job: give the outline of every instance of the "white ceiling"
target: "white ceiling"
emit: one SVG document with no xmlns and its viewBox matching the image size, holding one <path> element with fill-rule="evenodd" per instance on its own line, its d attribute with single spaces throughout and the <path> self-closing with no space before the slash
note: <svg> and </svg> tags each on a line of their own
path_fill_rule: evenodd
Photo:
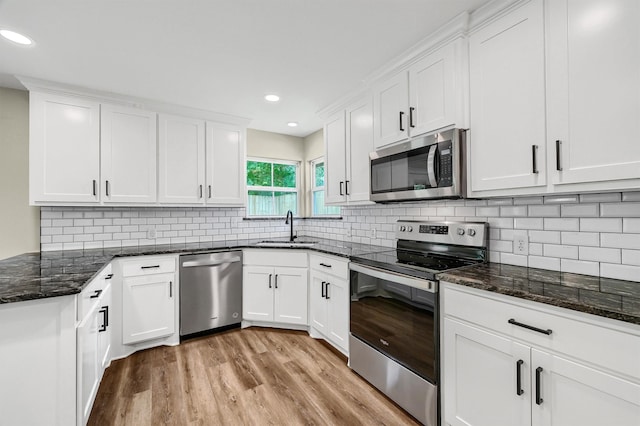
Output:
<svg viewBox="0 0 640 426">
<path fill-rule="evenodd" d="M 20 32 L 35 40 L 36 46 L 25 48 L 0 38 L 0 86 L 23 88 L 12 75 L 20 75 L 250 118 L 252 128 L 304 137 L 322 127 L 317 111 L 361 86 L 365 77 L 463 11 L 475 9 L 486 0 L 57 0 L 0 0 L 0 27 Z M 263 98 L 268 92 L 280 95 L 281 101 L 276 104 L 267 103 Z M 299 128 L 287 127 L 289 121 L 300 122 Z"/>
</svg>

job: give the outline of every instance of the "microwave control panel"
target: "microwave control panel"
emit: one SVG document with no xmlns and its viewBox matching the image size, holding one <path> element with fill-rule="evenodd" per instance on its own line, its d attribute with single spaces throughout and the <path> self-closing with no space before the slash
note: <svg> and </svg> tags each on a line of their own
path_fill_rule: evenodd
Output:
<svg viewBox="0 0 640 426">
<path fill-rule="evenodd" d="M 452 145 L 452 141 L 451 140 L 438 143 L 439 161 L 439 176 L 438 187 L 449 187 L 453 185 L 453 164 Z"/>
</svg>

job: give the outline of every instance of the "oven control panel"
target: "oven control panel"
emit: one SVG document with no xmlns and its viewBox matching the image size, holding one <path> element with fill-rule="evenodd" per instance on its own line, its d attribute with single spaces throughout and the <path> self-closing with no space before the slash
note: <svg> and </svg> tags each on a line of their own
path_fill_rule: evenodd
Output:
<svg viewBox="0 0 640 426">
<path fill-rule="evenodd" d="M 396 238 L 402 240 L 410 240 L 428 242 L 452 244 L 481 247 L 486 246 L 486 239 L 488 236 L 488 224 L 483 222 L 433 222 L 411 221 L 403 221 L 399 220 L 396 226 Z"/>
</svg>

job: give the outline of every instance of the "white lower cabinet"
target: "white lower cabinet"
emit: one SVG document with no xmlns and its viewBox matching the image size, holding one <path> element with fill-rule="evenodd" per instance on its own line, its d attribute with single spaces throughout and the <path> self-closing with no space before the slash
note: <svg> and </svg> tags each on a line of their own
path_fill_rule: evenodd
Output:
<svg viewBox="0 0 640 426">
<path fill-rule="evenodd" d="M 309 297 L 310 317 L 309 322 L 311 335 L 324 338 L 343 353 L 348 354 L 349 314 L 349 287 L 348 262 L 331 256 L 310 254 L 310 292 Z"/>
<path fill-rule="evenodd" d="M 83 425 L 87 423 L 104 371 L 110 361 L 111 331 L 109 324 L 109 309 L 111 302 L 111 267 L 107 266 L 92 282 L 87 285 L 79 297 L 78 310 L 78 317 L 79 323 L 76 330 L 77 336 L 77 354 L 76 369 L 77 375 L 77 407 L 76 425 Z"/>
<path fill-rule="evenodd" d="M 597 319 L 587 318 L 570 311 L 557 313 L 534 302 L 524 302 L 514 298 L 486 296 L 480 292 L 441 282 L 443 317 L 442 383 L 443 391 L 443 419 L 445 425 L 482 426 L 558 425 L 567 426 L 598 426 L 606 424 L 622 426 L 634 426 L 640 423 L 640 328 L 629 324 L 612 325 L 609 321 L 598 324 Z M 524 328 L 509 321 L 538 327 L 538 331 Z M 541 331 L 552 330 L 548 335 Z M 509 299 L 518 300 L 512 304 Z"/>
<path fill-rule="evenodd" d="M 302 325 L 307 325 L 308 321 L 307 296 L 308 292 L 308 284 L 307 253 L 298 251 L 272 250 L 245 250 L 243 257 L 244 262 L 243 273 L 243 320 L 250 321 Z"/>
<path fill-rule="evenodd" d="M 175 272 L 176 256 L 161 258 L 149 256 L 123 262 L 122 269 L 123 273 L 122 288 L 122 344 L 132 344 L 172 335 L 176 332 L 175 321 L 176 317 L 177 291 Z"/>
</svg>

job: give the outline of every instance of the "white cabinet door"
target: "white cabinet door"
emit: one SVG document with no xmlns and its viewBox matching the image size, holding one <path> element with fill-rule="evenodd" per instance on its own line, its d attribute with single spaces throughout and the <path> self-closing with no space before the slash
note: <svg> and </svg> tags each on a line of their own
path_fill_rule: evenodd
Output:
<svg viewBox="0 0 640 426">
<path fill-rule="evenodd" d="M 344 187 L 346 168 L 346 163 L 345 152 L 346 148 L 345 129 L 345 115 L 343 110 L 329 119 L 324 125 L 325 159 L 326 166 L 325 179 L 325 205 L 343 203 L 346 199 Z"/>
<path fill-rule="evenodd" d="M 539 426 L 565 425 L 569 426 L 640 425 L 640 385 L 634 383 L 567 359 L 532 348 L 531 366 L 532 400 L 532 425 Z M 535 390 L 537 377 L 535 371 L 541 367 L 539 374 L 540 400 L 536 400 Z"/>
<path fill-rule="evenodd" d="M 111 335 L 110 314 L 113 312 L 112 307 L 112 295 L 111 285 L 107 284 L 103 291 L 99 305 L 98 314 L 98 357 L 100 373 L 100 378 L 109 364 L 111 357 Z"/>
<path fill-rule="evenodd" d="M 328 304 L 328 315 L 329 329 L 327 335 L 330 340 L 343 349 L 348 352 L 349 315 L 350 290 L 348 281 L 334 277 L 330 277 L 326 290 L 326 297 Z"/>
<path fill-rule="evenodd" d="M 373 89 L 374 95 L 374 144 L 376 148 L 407 139 L 409 134 L 408 131 L 409 126 L 408 117 L 409 108 L 408 101 L 409 93 L 408 72 L 402 72 L 392 78 L 378 85 Z"/>
<path fill-rule="evenodd" d="M 101 188 L 103 202 L 134 203 L 151 203 L 156 201 L 156 147 L 157 143 L 156 132 L 156 113 L 143 110 L 110 105 L 102 105 L 101 114 L 101 169 L 102 173 Z"/>
<path fill-rule="evenodd" d="M 471 189 L 477 191 L 546 186 L 545 167 L 546 124 L 545 117 L 545 44 L 542 0 L 533 0 L 482 28 L 470 36 L 470 163 Z"/>
<path fill-rule="evenodd" d="M 188 118 L 159 114 L 159 153 L 158 157 L 159 177 L 159 203 L 196 204 L 204 204 L 205 166 L 205 125 L 204 121 Z"/>
<path fill-rule="evenodd" d="M 274 284 L 274 321 L 279 323 L 300 324 L 307 324 L 308 315 L 307 306 L 308 302 L 307 295 L 308 291 L 307 286 L 307 268 L 290 268 L 280 267 L 275 269 Z"/>
<path fill-rule="evenodd" d="M 123 314 L 123 344 L 129 344 L 166 336 L 173 334 L 175 330 L 175 305 L 174 301 L 175 291 L 174 283 L 175 279 L 175 274 L 154 274 L 135 277 L 124 277 L 123 282 L 123 300 L 122 304 Z"/>
<path fill-rule="evenodd" d="M 455 124 L 455 76 L 454 67 L 455 53 L 453 43 L 429 55 L 411 67 L 409 71 L 410 93 L 409 130 L 412 136 L 419 135 Z"/>
<path fill-rule="evenodd" d="M 640 2 L 633 0 L 615 0 L 604 2 L 593 0 L 562 0 L 548 2 L 549 11 L 548 112 L 550 151 L 548 156 L 552 183 L 556 185 L 584 182 L 596 182 L 621 180 L 608 188 L 625 188 L 624 179 L 640 179 L 640 65 Z M 556 140 L 560 151 L 556 154 Z"/>
<path fill-rule="evenodd" d="M 453 426 L 478 426 L 482 425 L 501 426 L 521 426 L 530 425 L 531 420 L 530 389 L 530 348 L 494 334 L 445 318 L 444 323 L 444 348 L 442 380 L 444 391 L 444 423 Z M 520 372 L 522 394 L 518 395 L 517 382 L 518 368 Z"/>
<path fill-rule="evenodd" d="M 327 300 L 325 296 L 325 286 L 326 280 L 325 276 L 318 273 L 312 270 L 310 274 L 309 299 L 309 322 L 311 327 L 312 327 L 324 335 L 328 334 L 328 307 Z"/>
<path fill-rule="evenodd" d="M 369 201 L 370 191 L 370 176 L 369 153 L 374 151 L 373 138 L 373 111 L 371 98 L 368 97 L 346 109 L 346 146 L 343 152 L 343 158 L 346 158 L 346 164 L 347 168 L 346 173 L 345 192 L 349 202 L 364 202 Z"/>
<path fill-rule="evenodd" d="M 49 202 L 70 202 L 97 203 L 99 199 L 98 187 L 100 180 L 99 168 L 100 164 L 100 107 L 99 103 L 74 98 L 34 92 L 30 92 L 30 203 Z"/>
<path fill-rule="evenodd" d="M 266 321 L 274 321 L 273 287 L 273 281 L 274 271 L 272 267 L 256 266 L 249 266 L 245 265 L 243 268 L 243 319 L 247 320 Z"/>
<path fill-rule="evenodd" d="M 245 172 L 245 148 L 244 131 L 236 127 L 216 123 L 206 122 L 206 204 L 244 205 L 246 197 L 245 190 L 246 177 Z"/>
<path fill-rule="evenodd" d="M 100 321 L 99 306 L 95 305 L 92 309 L 81 322 L 77 328 L 78 388 L 79 403 L 78 418 L 77 424 L 84 425 L 87 423 L 98 388 L 102 371 L 101 364 L 99 357 L 99 339 L 98 332 Z"/>
</svg>

